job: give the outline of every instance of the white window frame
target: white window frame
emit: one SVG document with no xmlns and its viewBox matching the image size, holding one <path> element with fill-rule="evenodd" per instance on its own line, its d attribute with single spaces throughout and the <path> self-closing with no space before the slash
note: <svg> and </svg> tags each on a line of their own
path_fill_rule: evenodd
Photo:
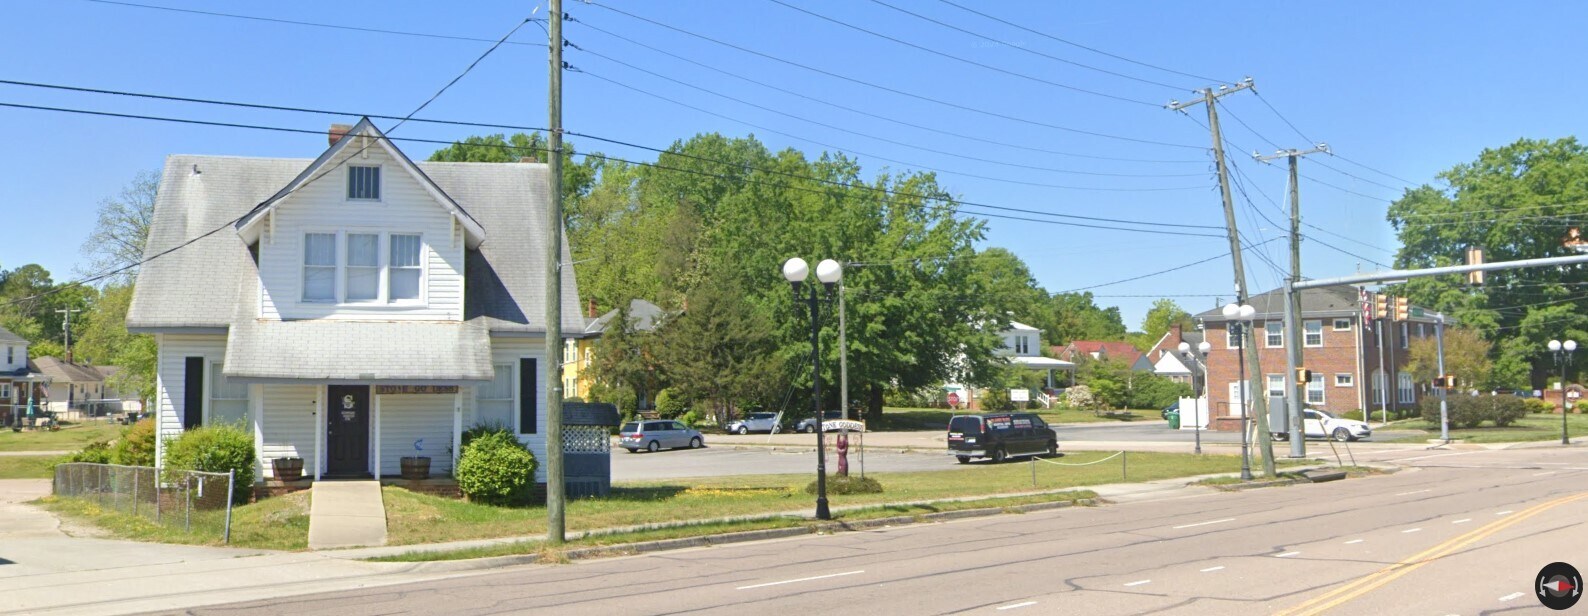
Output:
<svg viewBox="0 0 1588 616">
<path fill-rule="evenodd" d="M 15 363 L 15 359 L 14 355 L 15 351 L 15 347 L 13 346 L 7 345 L 6 350 L 7 354 L 7 358 L 6 363 L 9 365 Z"/>
<path fill-rule="evenodd" d="M 311 304 L 333 304 L 340 303 L 340 285 L 339 285 L 341 257 L 340 232 L 308 231 L 303 234 L 303 241 L 300 260 L 301 273 L 300 278 L 300 292 L 299 297 L 301 302 Z M 318 268 L 330 268 L 332 276 L 332 292 L 330 298 L 309 298 L 307 294 L 309 267 Z M 319 264 L 311 265 L 308 260 L 309 256 L 309 237 L 318 236 L 331 236 L 333 250 L 332 261 L 330 265 Z"/>
<path fill-rule="evenodd" d="M 1315 379 L 1306 384 L 1305 393 L 1305 401 L 1310 404 L 1326 404 L 1326 388 L 1323 379 Z M 1316 398 L 1313 397 L 1316 393 Z"/>
<path fill-rule="evenodd" d="M 1332 327 L 1333 331 L 1350 331 L 1352 328 L 1352 323 L 1350 319 L 1338 319 L 1333 319 Z M 1344 323 L 1344 327 L 1340 326 Z"/>
<path fill-rule="evenodd" d="M 1236 335 L 1237 329 L 1232 322 L 1226 325 L 1226 349 L 1237 349 L 1241 347 L 1240 336 Z"/>
<path fill-rule="evenodd" d="M 1303 346 L 1309 348 L 1320 348 L 1324 347 L 1323 322 L 1320 320 L 1308 320 L 1303 322 Z M 1316 326 L 1317 343 L 1312 343 L 1310 340 L 1314 333 L 1310 328 Z"/>
<path fill-rule="evenodd" d="M 516 384 L 515 373 L 515 367 L 513 362 L 503 363 L 493 363 L 493 381 L 481 386 L 477 400 L 498 402 L 503 401 L 514 401 Z M 490 389 L 495 385 L 495 380 L 502 377 L 505 373 L 507 379 L 505 397 L 494 397 L 486 395 L 492 393 Z"/>
<path fill-rule="evenodd" d="M 1403 372 L 1397 373 L 1397 402 L 1403 404 L 1415 402 L 1415 384 L 1410 373 Z"/>
<path fill-rule="evenodd" d="M 0 401 L 10 402 L 12 395 L 11 383 L 7 382 L 8 383 L 0 383 Z"/>
<path fill-rule="evenodd" d="M 1268 396 L 1272 397 L 1285 395 L 1285 380 L 1283 374 L 1266 374 L 1265 378 L 1266 392 Z M 1276 382 L 1278 387 L 1275 388 Z"/>
<path fill-rule="evenodd" d="M 1370 394 L 1372 398 L 1371 402 L 1376 402 L 1380 400 L 1381 392 L 1384 392 L 1387 385 L 1387 373 L 1381 368 L 1376 368 L 1371 375 L 1370 380 Z"/>
<path fill-rule="evenodd" d="M 349 164 L 345 180 L 346 190 L 344 194 L 347 201 L 356 202 L 370 202 L 377 203 L 382 201 L 384 176 L 386 175 L 381 169 L 383 165 L 375 164 L 365 164 L 359 165 Z M 376 197 L 353 197 L 353 176 L 356 169 L 374 169 L 376 175 L 374 187 Z"/>
<path fill-rule="evenodd" d="M 1263 322 L 1264 340 L 1264 344 L 1265 348 L 1282 348 L 1284 345 L 1284 334 L 1282 321 L 1270 321 Z M 1277 337 L 1278 342 L 1274 342 Z"/>
<path fill-rule="evenodd" d="M 427 243 L 423 232 L 389 231 L 382 234 L 382 244 L 385 249 L 381 253 L 382 264 L 381 285 L 383 289 L 382 297 L 387 304 L 402 306 L 407 305 L 428 305 L 428 270 Z M 399 267 L 391 264 L 390 257 L 393 236 L 412 236 L 417 238 L 418 246 L 417 265 Z M 391 297 L 391 277 L 394 270 L 417 269 L 419 274 L 417 297 L 396 299 Z"/>
<path fill-rule="evenodd" d="M 242 397 L 218 397 L 224 392 L 216 391 L 214 384 L 217 378 L 224 383 L 227 379 L 223 371 L 224 365 L 222 361 L 206 360 L 207 371 L 203 380 L 203 394 L 202 425 L 207 426 L 214 425 L 217 418 L 212 417 L 218 400 L 230 402 L 244 401 L 244 419 L 248 414 L 248 394 L 249 388 L 246 384 L 241 386 Z"/>
<path fill-rule="evenodd" d="M 342 245 L 339 254 L 343 256 L 340 268 L 340 290 L 342 303 L 353 304 L 370 304 L 379 303 L 386 294 L 383 256 L 384 234 L 377 231 L 350 230 L 338 234 Z M 354 269 L 373 269 L 376 277 L 375 297 L 358 299 L 348 298 L 349 282 Z M 355 236 L 375 236 L 375 264 L 371 266 L 356 266 L 351 263 L 351 238 Z"/>
<path fill-rule="evenodd" d="M 333 230 L 310 230 L 304 232 L 300 263 L 301 264 L 299 304 L 341 306 L 368 308 L 378 307 L 409 308 L 428 306 L 429 262 L 425 234 L 420 232 L 397 230 L 385 230 L 353 227 Z M 351 235 L 375 235 L 377 256 L 377 298 L 352 300 L 347 298 L 347 279 L 350 254 L 347 244 Z M 419 256 L 416 268 L 419 272 L 418 299 L 392 299 L 390 249 L 392 236 L 413 236 L 418 238 Z M 333 269 L 333 290 L 331 299 L 306 299 L 308 267 L 329 268 Z M 312 235 L 327 235 L 333 238 L 334 266 L 308 265 L 308 237 Z"/>
<path fill-rule="evenodd" d="M 1334 387 L 1354 387 L 1354 375 L 1351 373 L 1336 373 L 1334 376 Z"/>
</svg>

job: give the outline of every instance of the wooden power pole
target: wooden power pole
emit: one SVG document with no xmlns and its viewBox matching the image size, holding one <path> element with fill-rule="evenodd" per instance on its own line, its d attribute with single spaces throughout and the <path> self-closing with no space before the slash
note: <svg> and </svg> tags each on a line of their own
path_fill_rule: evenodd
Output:
<svg viewBox="0 0 1588 616">
<path fill-rule="evenodd" d="M 544 223 L 546 244 L 545 332 L 546 415 L 547 541 L 554 546 L 565 542 L 565 490 L 562 433 L 562 298 L 562 151 L 562 129 L 561 125 L 563 55 L 562 18 L 562 0 L 550 0 L 549 25 L 549 93 L 548 154 L 550 203 Z"/>
<path fill-rule="evenodd" d="M 1290 458 L 1305 458 L 1305 449 L 1302 408 L 1307 384 L 1299 381 L 1298 369 L 1304 367 L 1300 292 L 1292 286 L 1301 280 L 1300 259 L 1300 216 L 1299 212 L 1298 159 L 1309 154 L 1330 152 L 1327 145 L 1320 143 L 1316 147 L 1303 151 L 1294 149 L 1284 150 L 1265 156 L 1254 153 L 1254 159 L 1264 162 L 1279 158 L 1289 158 L 1290 203 L 1290 276 L 1285 286 L 1287 367 L 1286 390 L 1289 394 L 1288 402 Z"/>
<path fill-rule="evenodd" d="M 1202 103 L 1206 107 L 1221 193 L 1227 233 L 1233 265 L 1237 303 L 1245 305 L 1249 299 L 1243 263 L 1241 242 L 1237 228 L 1233 202 L 1216 103 L 1219 98 L 1255 87 L 1253 80 L 1248 77 L 1237 84 L 1206 88 L 1200 91 L 1201 97 L 1186 102 L 1172 101 L 1165 107 L 1177 112 Z M 1276 475 L 1268 417 L 1266 395 L 1253 395 L 1253 412 L 1256 416 L 1257 434 L 1264 475 L 1271 477 Z M 1266 392 L 1266 386 L 1259 387 L 1264 379 L 1258 349 L 1253 342 L 1251 327 L 1243 327 L 1241 331 L 1242 345 L 1252 372 L 1247 383 L 1243 384 L 1243 390 L 1253 392 Z"/>
</svg>

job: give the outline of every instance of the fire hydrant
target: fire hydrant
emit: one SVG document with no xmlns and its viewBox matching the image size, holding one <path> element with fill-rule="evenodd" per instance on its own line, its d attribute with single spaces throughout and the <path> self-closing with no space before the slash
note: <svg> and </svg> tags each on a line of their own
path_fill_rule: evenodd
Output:
<svg viewBox="0 0 1588 616">
<path fill-rule="evenodd" d="M 848 443 L 847 432 L 840 432 L 836 440 L 836 449 L 838 456 L 838 469 L 837 474 L 840 476 L 848 476 L 848 461 L 847 457 L 848 449 Z"/>
</svg>

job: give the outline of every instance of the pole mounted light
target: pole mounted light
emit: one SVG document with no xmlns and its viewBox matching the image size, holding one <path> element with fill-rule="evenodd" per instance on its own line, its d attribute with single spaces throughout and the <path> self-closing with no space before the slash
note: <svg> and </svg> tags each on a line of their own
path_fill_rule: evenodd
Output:
<svg viewBox="0 0 1588 616">
<path fill-rule="evenodd" d="M 1246 377 L 1244 345 L 1248 327 L 1256 312 L 1255 308 L 1249 305 L 1231 303 L 1226 305 L 1220 310 L 1226 319 L 1230 321 L 1230 326 L 1236 335 L 1238 353 L 1241 424 L 1242 464 L 1241 476 L 1244 481 L 1253 479 L 1250 467 L 1249 442 L 1247 425 L 1249 421 L 1247 403 L 1249 383 Z"/>
<path fill-rule="evenodd" d="M 1201 454 L 1200 429 L 1203 418 L 1199 406 L 1201 397 L 1196 386 L 1197 380 L 1197 373 L 1199 369 L 1203 372 L 1202 385 L 1204 394 L 1207 384 L 1205 358 L 1212 349 L 1212 345 L 1204 339 L 1195 348 L 1196 354 L 1191 353 L 1193 348 L 1188 342 L 1182 341 L 1177 347 L 1182 357 L 1186 359 L 1190 364 L 1193 393 L 1193 422 L 1195 437 L 1195 454 Z"/>
<path fill-rule="evenodd" d="M 810 269 L 806 261 L 797 257 L 786 260 L 782 267 L 782 275 L 790 283 L 795 301 L 806 300 L 811 328 L 812 388 L 812 401 L 815 418 L 817 441 L 817 497 L 815 518 L 823 520 L 831 519 L 825 484 L 825 436 L 823 423 L 824 419 L 821 407 L 819 334 L 820 328 L 819 318 L 821 294 L 813 286 L 807 294 L 802 294 L 802 283 L 809 277 Z M 825 299 L 832 300 L 834 286 L 842 279 L 842 265 L 834 259 L 826 259 L 818 263 L 816 270 L 817 280 L 824 286 Z"/>
<path fill-rule="evenodd" d="M 1561 392 L 1562 433 L 1561 440 L 1563 445 L 1570 445 L 1568 430 L 1567 414 L 1570 410 L 1567 395 L 1567 386 L 1566 371 L 1572 360 L 1572 355 L 1578 346 L 1574 340 L 1568 340 L 1563 342 L 1558 340 L 1549 340 L 1547 346 L 1561 372 L 1560 388 Z"/>
</svg>

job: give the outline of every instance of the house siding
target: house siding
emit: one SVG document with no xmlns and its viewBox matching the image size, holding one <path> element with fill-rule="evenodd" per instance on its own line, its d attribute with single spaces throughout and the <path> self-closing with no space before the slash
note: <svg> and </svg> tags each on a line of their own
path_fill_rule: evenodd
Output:
<svg viewBox="0 0 1588 616">
<path fill-rule="evenodd" d="M 199 356 L 204 357 L 206 368 L 213 362 L 222 362 L 225 354 L 225 335 L 163 334 L 158 337 L 157 376 L 158 381 L 156 409 L 157 421 L 157 458 L 163 459 L 163 441 L 181 434 L 183 430 L 182 402 L 186 397 L 185 358 Z"/>
<path fill-rule="evenodd" d="M 446 474 L 452 471 L 453 413 L 454 395 L 419 395 L 380 395 L 380 470 L 383 477 L 400 475 L 400 457 L 420 455 L 431 457 L 431 474 Z M 471 400 L 473 388 L 464 388 L 464 399 Z M 471 426 L 468 410 L 465 408 L 464 428 Z M 422 440 L 420 451 L 415 450 L 415 442 Z M 465 407 L 472 406 L 465 401 Z"/>
<path fill-rule="evenodd" d="M 260 446 L 258 453 L 262 470 L 261 479 L 268 473 L 273 478 L 272 459 L 296 456 L 304 460 L 303 474 L 312 477 L 321 461 L 317 451 L 316 432 L 321 424 L 316 410 L 320 387 L 312 385 L 265 385 L 250 389 L 261 392 L 262 397 L 259 421 Z"/>
<path fill-rule="evenodd" d="M 453 215 L 432 197 L 401 165 L 378 147 L 370 147 L 367 158 L 355 158 L 353 165 L 381 165 L 381 201 L 348 201 L 346 165 L 334 168 L 327 176 L 286 197 L 271 215 L 276 219 L 265 222 L 259 241 L 260 317 L 266 319 L 461 320 L 463 312 L 465 248 L 461 229 L 454 226 Z M 381 301 L 362 305 L 302 302 L 303 255 L 306 233 L 347 232 L 421 234 L 425 272 L 420 292 L 425 305 L 391 305 Z M 340 263 L 346 265 L 345 242 L 339 235 L 337 249 Z M 384 234 L 379 253 L 383 266 L 390 256 Z M 344 269 L 338 268 L 337 288 L 345 291 Z"/>
<path fill-rule="evenodd" d="M 544 358 L 544 337 L 492 337 L 492 358 L 493 364 L 511 363 L 517 372 L 520 358 L 534 358 L 538 373 L 534 382 L 544 384 L 548 362 Z M 539 462 L 536 472 L 536 482 L 545 483 L 546 439 L 545 435 L 546 417 L 546 388 L 542 385 L 537 387 L 536 413 L 537 425 L 541 429 L 535 434 L 520 434 L 519 438 L 530 450 Z M 508 425 L 515 425 L 518 412 L 518 399 L 522 394 L 517 385 L 518 380 L 514 375 L 515 398 L 508 420 Z"/>
</svg>

